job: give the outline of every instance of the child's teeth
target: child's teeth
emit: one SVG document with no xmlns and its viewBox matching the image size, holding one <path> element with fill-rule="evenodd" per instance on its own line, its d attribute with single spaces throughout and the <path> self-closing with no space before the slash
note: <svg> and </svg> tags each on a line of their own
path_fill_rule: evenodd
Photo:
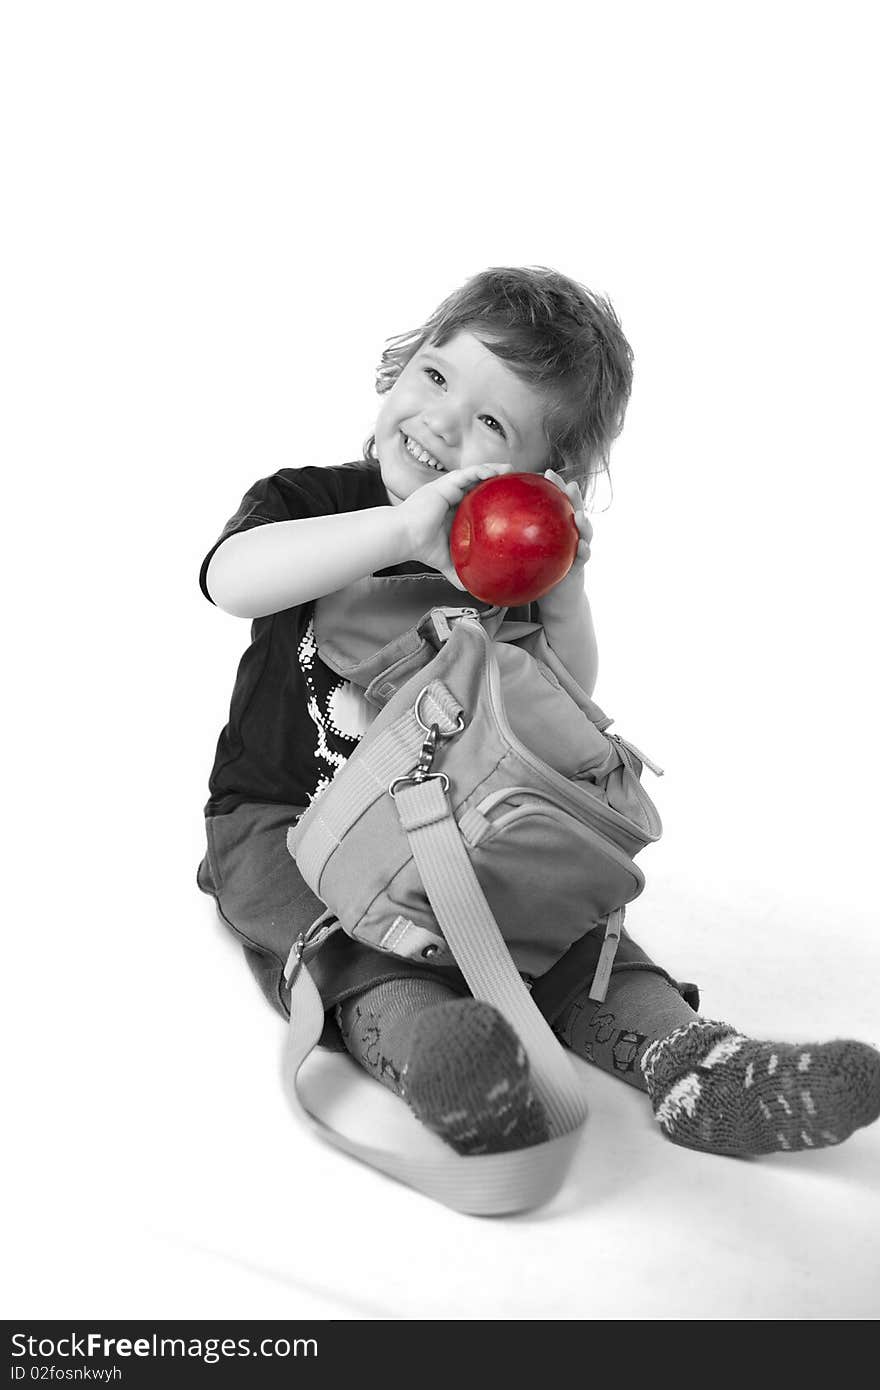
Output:
<svg viewBox="0 0 880 1390">
<path fill-rule="evenodd" d="M 424 450 L 419 447 L 410 437 L 406 436 L 405 441 L 407 450 L 416 460 L 425 465 L 430 467 L 436 471 L 444 471 L 440 465 Z"/>
</svg>

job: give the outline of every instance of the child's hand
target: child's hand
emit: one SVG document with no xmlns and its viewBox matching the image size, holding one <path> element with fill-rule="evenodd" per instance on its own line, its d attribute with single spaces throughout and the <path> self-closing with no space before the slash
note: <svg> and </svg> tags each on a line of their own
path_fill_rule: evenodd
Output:
<svg viewBox="0 0 880 1390">
<path fill-rule="evenodd" d="M 575 521 L 580 537 L 574 561 L 567 575 L 539 601 L 546 608 L 551 597 L 555 601 L 563 601 L 570 596 L 582 597 L 584 592 L 583 573 L 591 554 L 590 545 L 593 535 L 593 529 L 583 510 L 583 498 L 577 483 L 565 481 L 559 474 L 549 469 L 543 474 L 547 479 L 555 484 L 566 494 L 575 511 Z"/>
<path fill-rule="evenodd" d="M 477 484 L 493 476 L 514 471 L 511 464 L 483 465 L 453 470 L 420 487 L 401 503 L 398 510 L 406 519 L 410 537 L 410 558 L 420 561 L 440 571 L 457 589 L 465 591 L 465 586 L 459 578 L 452 563 L 449 548 L 449 536 L 455 511 L 467 491 Z"/>
</svg>

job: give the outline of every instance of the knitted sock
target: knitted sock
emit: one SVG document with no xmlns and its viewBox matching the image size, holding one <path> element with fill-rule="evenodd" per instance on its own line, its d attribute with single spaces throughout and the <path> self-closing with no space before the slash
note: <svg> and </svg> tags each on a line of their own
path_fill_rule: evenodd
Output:
<svg viewBox="0 0 880 1390">
<path fill-rule="evenodd" d="M 671 1141 L 686 1147 L 723 1154 L 742 1156 L 835 1145 L 880 1116 L 880 1053 L 864 1043 L 848 1041 L 795 1045 L 755 1041 L 744 1037 L 728 1025 L 699 1018 L 651 1044 L 640 1062 L 657 1119 Z"/>
<path fill-rule="evenodd" d="M 373 987 L 337 1006 L 336 1017 L 347 1050 L 377 1079 L 404 1098 L 417 1118 L 461 1154 L 502 1152 L 533 1145 L 549 1137 L 544 1107 L 531 1091 L 527 1054 L 511 1028 L 495 1007 L 472 999 L 462 999 L 440 982 L 411 978 L 398 978 Z"/>
<path fill-rule="evenodd" d="M 498 1010 L 486 1003 L 470 999 L 459 999 L 425 1011 L 419 1017 L 414 1028 L 411 1054 L 403 1075 L 403 1095 L 418 1118 L 460 1153 L 493 1153 L 528 1147 L 547 1140 L 549 1134 L 545 1109 L 531 1089 L 528 1059 L 520 1040 Z"/>
</svg>

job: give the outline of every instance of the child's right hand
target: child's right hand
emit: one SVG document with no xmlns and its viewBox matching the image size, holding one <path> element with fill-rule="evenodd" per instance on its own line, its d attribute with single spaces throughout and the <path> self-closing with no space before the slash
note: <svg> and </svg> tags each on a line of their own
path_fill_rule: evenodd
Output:
<svg viewBox="0 0 880 1390">
<path fill-rule="evenodd" d="M 420 487 L 400 504 L 399 512 L 405 519 L 410 540 L 411 558 L 438 570 L 457 588 L 464 591 L 465 587 L 454 570 L 449 549 L 449 536 L 455 511 L 467 491 L 487 478 L 514 471 L 511 464 L 481 465 L 452 471 Z"/>
</svg>

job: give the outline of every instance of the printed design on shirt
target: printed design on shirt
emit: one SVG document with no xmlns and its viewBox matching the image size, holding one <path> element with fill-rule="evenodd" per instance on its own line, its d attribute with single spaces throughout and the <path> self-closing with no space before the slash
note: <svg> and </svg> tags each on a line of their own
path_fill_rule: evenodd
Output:
<svg viewBox="0 0 880 1390">
<path fill-rule="evenodd" d="M 308 692 L 307 709 L 317 733 L 315 752 L 316 766 L 315 789 L 309 796 L 309 804 L 323 793 L 354 751 L 372 719 L 374 712 L 358 687 L 331 671 L 318 657 L 313 619 L 309 619 L 298 647 L 298 658 Z"/>
</svg>

